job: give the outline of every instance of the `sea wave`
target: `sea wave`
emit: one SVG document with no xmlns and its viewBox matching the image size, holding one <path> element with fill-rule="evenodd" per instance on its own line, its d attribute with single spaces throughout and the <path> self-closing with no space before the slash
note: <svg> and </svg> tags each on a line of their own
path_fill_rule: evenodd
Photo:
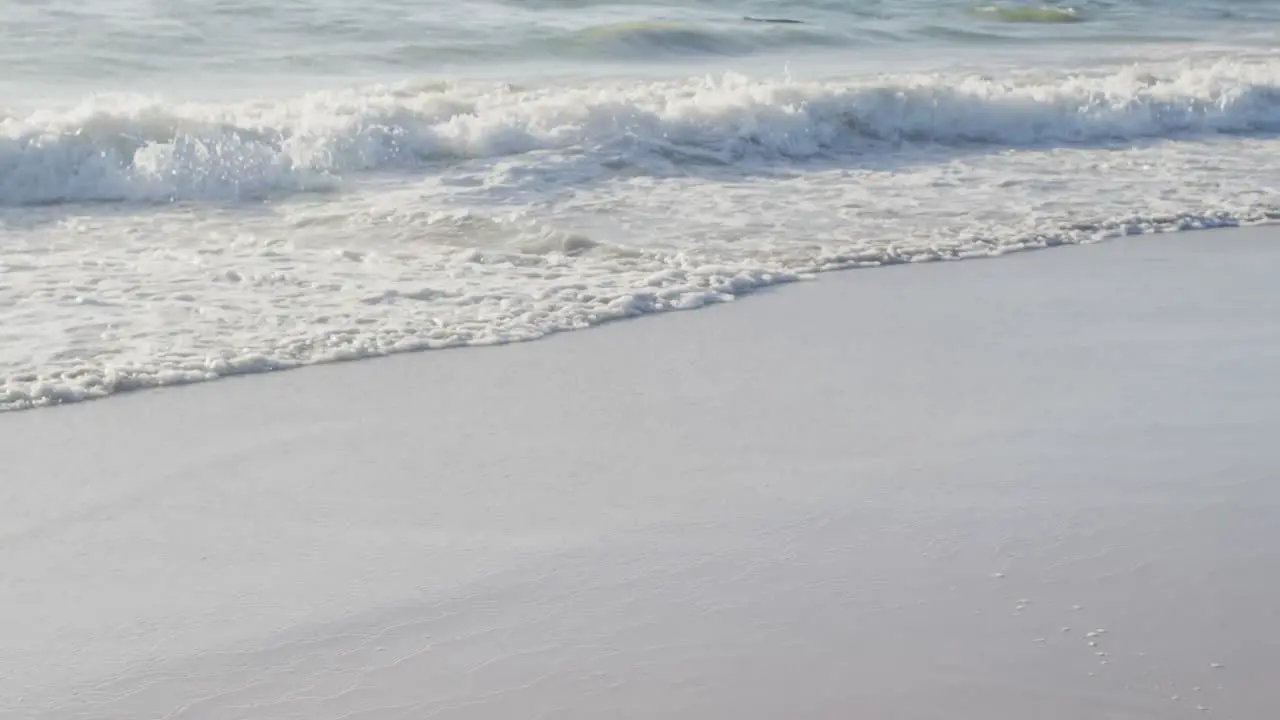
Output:
<svg viewBox="0 0 1280 720">
<path fill-rule="evenodd" d="M 441 163 L 467 159 L 528 155 L 529 164 L 548 154 L 585 156 L 616 165 L 646 154 L 728 164 L 763 161 L 786 162 L 889 151 L 902 144 L 1014 147 L 1122 142 L 1213 134 L 1268 134 L 1280 131 L 1280 60 L 1266 59 L 1163 66 L 1132 66 L 1108 73 L 1005 76 L 947 75 L 886 76 L 846 83 L 811 83 L 727 75 L 670 82 L 602 83 L 537 88 L 431 83 L 379 86 L 233 104 L 170 104 L 156 98 L 95 96 L 72 108 L 0 115 L 0 206 L 80 202 L 208 200 L 258 200 L 284 194 L 332 189 L 350 176 L 379 171 L 429 172 Z"/>
<path fill-rule="evenodd" d="M 839 44 L 842 36 L 827 33 L 801 22 L 783 18 L 743 18 L 735 22 L 712 26 L 708 24 L 674 21 L 629 21 L 592 26 L 576 32 L 568 38 L 559 42 L 593 57 L 652 59 L 693 55 L 716 55 L 735 56 L 780 49 L 829 46 Z"/>
<path fill-rule="evenodd" d="M 1086 17 L 1081 11 L 1073 7 L 1064 7 L 1045 5 L 985 5 L 974 8 L 974 12 L 980 16 L 1004 22 L 1017 23 L 1031 23 L 1050 24 L 1075 23 L 1084 21 Z"/>
</svg>

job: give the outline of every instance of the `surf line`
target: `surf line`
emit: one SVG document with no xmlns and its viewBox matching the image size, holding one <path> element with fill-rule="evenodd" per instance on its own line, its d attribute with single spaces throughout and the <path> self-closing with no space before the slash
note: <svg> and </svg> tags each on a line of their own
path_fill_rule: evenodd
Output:
<svg viewBox="0 0 1280 720">
<path fill-rule="evenodd" d="M 744 16 L 743 21 L 753 22 L 779 24 L 804 24 L 804 21 L 785 18 L 760 18 L 749 16 Z"/>
</svg>

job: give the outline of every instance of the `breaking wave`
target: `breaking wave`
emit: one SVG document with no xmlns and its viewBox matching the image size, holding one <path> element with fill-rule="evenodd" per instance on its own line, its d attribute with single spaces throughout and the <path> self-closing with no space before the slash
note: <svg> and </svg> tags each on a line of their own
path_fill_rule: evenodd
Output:
<svg viewBox="0 0 1280 720">
<path fill-rule="evenodd" d="M 107 96 L 90 98 L 74 108 L 0 115 L 0 206 L 78 202 L 206 200 L 237 201 L 334 188 L 349 176 L 375 171 L 430 172 L 432 166 L 457 160 L 531 154 L 529 164 L 548 154 L 599 157 L 602 162 L 652 153 L 729 164 L 762 160 L 789 161 L 883 151 L 905 143 L 1023 147 L 1063 144 L 1109 143 L 1221 133 L 1248 134 L 1280 132 L 1280 60 L 1127 68 L 1112 74 L 998 77 L 946 75 L 897 76 L 844 84 L 753 80 L 735 75 L 679 81 L 536 88 L 421 83 L 316 93 L 294 98 L 219 105 L 171 104 L 152 98 Z"/>
</svg>

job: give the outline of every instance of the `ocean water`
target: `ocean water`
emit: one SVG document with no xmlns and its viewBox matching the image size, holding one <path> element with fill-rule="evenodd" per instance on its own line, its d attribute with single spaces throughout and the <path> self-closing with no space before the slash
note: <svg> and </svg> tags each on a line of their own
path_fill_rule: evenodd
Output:
<svg viewBox="0 0 1280 720">
<path fill-rule="evenodd" d="M 408 351 L 520 341 L 645 313 L 696 308 L 829 270 L 977 257 L 1147 233 L 1280 219 L 1280 0 L 1116 0 L 1053 4 L 943 0 L 690 0 L 685 2 L 292 0 L 0 0 L 0 269 L 0 409 L 14 410 L 102 397 L 122 391 Z M 893 308 L 842 308 L 851 319 Z"/>
</svg>

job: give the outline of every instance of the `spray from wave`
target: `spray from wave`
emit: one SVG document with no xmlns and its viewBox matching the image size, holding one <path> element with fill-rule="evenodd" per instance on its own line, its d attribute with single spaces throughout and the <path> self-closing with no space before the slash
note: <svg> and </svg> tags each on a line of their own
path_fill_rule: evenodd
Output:
<svg viewBox="0 0 1280 720">
<path fill-rule="evenodd" d="M 446 84 L 379 87 L 226 105 L 176 104 L 138 97 L 94 97 L 71 109 L 0 115 L 0 206 L 77 202 L 206 200 L 235 201 L 330 189 L 349 176 L 372 171 L 408 170 L 426 173 L 443 161 L 531 154 L 531 165 L 547 154 L 572 155 L 623 165 L 644 155 L 727 164 L 750 161 L 790 162 L 819 157 L 882 152 L 904 143 L 1014 147 L 1131 141 L 1207 134 L 1280 132 L 1280 60 L 1126 69 L 1109 74 L 998 78 L 938 75 L 884 78 L 853 84 L 754 81 L 737 75 L 681 81 L 530 89 Z"/>
</svg>

